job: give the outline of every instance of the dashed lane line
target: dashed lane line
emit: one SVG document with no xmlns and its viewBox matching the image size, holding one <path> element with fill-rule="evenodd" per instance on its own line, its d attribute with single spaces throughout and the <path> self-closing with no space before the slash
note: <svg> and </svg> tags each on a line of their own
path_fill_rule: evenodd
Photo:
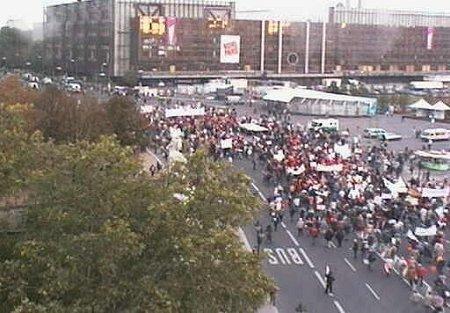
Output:
<svg viewBox="0 0 450 313">
<path fill-rule="evenodd" d="M 340 301 L 334 300 L 334 302 L 333 300 L 334 304 L 338 310 L 339 312 L 340 313 L 346 313 L 346 312 L 343 308 L 339 302 Z"/>
<path fill-rule="evenodd" d="M 374 297 L 379 301 L 380 299 L 379 295 L 378 295 L 368 283 L 365 283 L 366 286 Z"/>
<path fill-rule="evenodd" d="M 326 288 L 326 284 L 324 280 L 320 274 L 316 269 L 314 272 L 314 273 L 317 278 L 324 289 Z"/>
<path fill-rule="evenodd" d="M 263 193 L 261 191 L 256 185 L 253 181 L 252 184 L 251 182 L 253 188 L 256 190 L 263 201 L 266 202 L 267 200 Z"/>
<path fill-rule="evenodd" d="M 356 269 L 351 262 L 348 262 L 350 261 L 346 258 L 344 258 L 344 260 L 346 263 L 350 268 L 353 272 L 356 272 Z"/>
<path fill-rule="evenodd" d="M 288 235 L 295 245 L 298 247 L 299 245 L 298 241 L 297 241 L 291 232 L 287 229 L 286 230 L 286 231 Z"/>
<path fill-rule="evenodd" d="M 315 268 L 314 264 L 312 262 L 306 253 L 303 248 L 299 248 L 299 250 L 308 264 L 311 269 Z"/>
</svg>

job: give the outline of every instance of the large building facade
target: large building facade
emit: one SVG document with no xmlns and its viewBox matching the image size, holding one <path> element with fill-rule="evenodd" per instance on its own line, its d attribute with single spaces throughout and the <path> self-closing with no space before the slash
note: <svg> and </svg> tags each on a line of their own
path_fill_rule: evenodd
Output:
<svg viewBox="0 0 450 313">
<path fill-rule="evenodd" d="M 45 42 L 48 61 L 54 66 L 89 75 L 104 72 L 111 76 L 122 76 L 129 70 L 149 72 L 174 72 L 251 71 L 281 73 L 325 73 L 347 71 L 382 72 L 446 71 L 449 67 L 450 53 L 450 28 L 442 24 L 418 24 L 411 27 L 346 22 L 335 18 L 326 23 L 300 22 L 287 23 L 275 21 L 235 20 L 235 3 L 223 2 L 181 1 L 156 1 L 92 0 L 47 7 L 44 26 Z"/>
</svg>

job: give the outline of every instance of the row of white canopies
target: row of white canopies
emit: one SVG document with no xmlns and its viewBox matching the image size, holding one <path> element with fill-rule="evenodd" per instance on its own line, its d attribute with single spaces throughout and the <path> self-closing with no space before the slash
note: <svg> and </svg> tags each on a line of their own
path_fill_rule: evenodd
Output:
<svg viewBox="0 0 450 313">
<path fill-rule="evenodd" d="M 434 118 L 439 119 L 445 119 L 445 113 L 446 111 L 450 111 L 450 106 L 441 101 L 440 101 L 433 105 L 429 103 L 425 100 L 424 99 L 420 99 L 420 100 L 410 105 L 409 108 L 415 110 L 418 117 L 426 117 L 431 114 L 432 114 Z"/>
</svg>

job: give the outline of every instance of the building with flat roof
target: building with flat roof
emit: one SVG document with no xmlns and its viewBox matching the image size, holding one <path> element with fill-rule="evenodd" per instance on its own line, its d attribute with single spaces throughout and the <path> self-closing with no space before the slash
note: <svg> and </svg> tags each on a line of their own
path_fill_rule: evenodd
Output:
<svg viewBox="0 0 450 313">
<path fill-rule="evenodd" d="M 418 72 L 443 72 L 449 70 L 450 50 L 450 27 L 439 26 L 396 26 L 365 23 L 345 23 L 332 18 L 328 23 L 310 22 L 286 22 L 267 20 L 247 20 L 235 19 L 235 6 L 233 2 L 201 1 L 138 0 L 134 1 L 116 0 L 91 0 L 46 7 L 45 11 L 44 38 L 46 64 L 72 74 L 97 75 L 101 73 L 118 78 L 131 70 L 147 74 L 160 72 L 167 73 L 194 73 L 241 72 L 310 74 L 321 73 L 345 73 L 350 71 L 387 73 Z"/>
<path fill-rule="evenodd" d="M 78 71 L 84 74 L 93 74 L 104 73 L 110 76 L 121 76 L 134 67 L 133 55 L 138 53 L 136 43 L 144 45 L 150 49 L 144 49 L 150 57 L 153 53 L 161 55 L 171 49 L 167 43 L 159 40 L 171 32 L 170 26 L 178 19 L 208 20 L 212 26 L 217 22 L 217 27 L 221 27 L 233 19 L 235 15 L 235 2 L 215 1 L 189 0 L 86 0 L 45 7 L 44 15 L 44 26 L 45 44 L 49 60 L 53 67 L 60 67 L 71 72 Z M 151 52 L 150 43 L 163 48 Z"/>
<path fill-rule="evenodd" d="M 450 13 L 439 13 L 401 10 L 381 9 L 373 9 L 365 8 L 361 6 L 355 7 L 344 6 L 340 4 L 335 7 L 329 8 L 329 17 L 328 22 L 331 23 L 348 24 L 369 25 L 374 26 L 376 25 L 402 27 L 450 27 Z"/>
</svg>

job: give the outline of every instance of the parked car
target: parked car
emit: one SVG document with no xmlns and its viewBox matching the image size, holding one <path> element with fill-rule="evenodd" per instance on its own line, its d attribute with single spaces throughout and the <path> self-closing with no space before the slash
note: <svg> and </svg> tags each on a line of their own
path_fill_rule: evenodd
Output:
<svg viewBox="0 0 450 313">
<path fill-rule="evenodd" d="M 398 134 L 386 132 L 384 134 L 380 134 L 378 138 L 379 140 L 386 141 L 392 141 L 401 140 L 402 138 L 402 136 Z"/>
<path fill-rule="evenodd" d="M 430 141 L 428 140 L 437 141 L 441 141 L 450 140 L 450 130 L 439 128 L 441 129 L 427 129 L 421 132 L 420 137 L 423 141 Z"/>
<path fill-rule="evenodd" d="M 336 119 L 329 118 L 331 119 L 315 119 L 309 122 L 308 127 L 309 130 L 315 131 L 322 130 L 328 132 L 334 132 L 339 131 L 339 121 Z"/>
<path fill-rule="evenodd" d="M 363 132 L 363 137 L 366 138 L 379 138 L 379 136 L 386 133 L 386 130 L 379 128 L 365 128 Z"/>
</svg>

